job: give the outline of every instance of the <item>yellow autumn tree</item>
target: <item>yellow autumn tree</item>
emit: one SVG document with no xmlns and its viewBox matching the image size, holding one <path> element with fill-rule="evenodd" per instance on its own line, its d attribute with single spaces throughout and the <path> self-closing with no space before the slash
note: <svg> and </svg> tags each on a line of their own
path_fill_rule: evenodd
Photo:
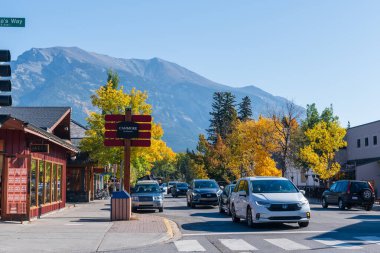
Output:
<svg viewBox="0 0 380 253">
<path fill-rule="evenodd" d="M 230 165 L 234 170 L 235 172 L 239 171 L 248 176 L 281 176 L 281 171 L 276 168 L 276 163 L 272 158 L 271 154 L 278 150 L 278 137 L 276 133 L 275 126 L 272 119 L 261 117 L 257 121 L 251 120 L 238 123 L 234 132 L 229 137 L 231 145 L 231 154 Z"/>
<path fill-rule="evenodd" d="M 340 168 L 340 164 L 335 161 L 335 154 L 339 149 L 347 146 L 347 142 L 343 139 L 346 134 L 346 130 L 340 126 L 336 121 L 330 122 L 321 121 L 313 127 L 307 130 L 305 134 L 309 142 L 309 144 L 304 147 L 300 150 L 300 155 L 301 159 L 305 162 L 312 168 L 315 173 L 319 175 L 321 179 L 325 180 L 330 178 L 334 176 L 339 172 Z"/>
<path fill-rule="evenodd" d="M 132 114 L 152 114 L 152 106 L 146 102 L 148 95 L 146 92 L 139 91 L 134 88 L 128 93 L 124 92 L 123 87 L 118 87 L 112 81 L 110 77 L 106 85 L 99 88 L 91 98 L 93 106 L 97 107 L 101 113 L 92 111 L 87 119 L 89 130 L 86 131 L 86 136 L 81 142 L 81 150 L 89 153 L 92 160 L 96 161 L 100 166 L 104 166 L 108 164 L 120 164 L 123 158 L 123 147 L 105 147 L 104 144 L 105 123 L 104 114 L 124 114 L 126 106 L 132 108 Z M 151 143 L 151 147 L 147 148 L 141 148 L 133 147 L 131 154 L 132 181 L 139 177 L 143 176 L 149 173 L 154 162 L 165 159 L 171 162 L 175 160 L 175 154 L 166 144 L 161 138 L 164 134 L 161 125 L 152 121 L 152 128 L 151 132 L 152 136 Z"/>
</svg>

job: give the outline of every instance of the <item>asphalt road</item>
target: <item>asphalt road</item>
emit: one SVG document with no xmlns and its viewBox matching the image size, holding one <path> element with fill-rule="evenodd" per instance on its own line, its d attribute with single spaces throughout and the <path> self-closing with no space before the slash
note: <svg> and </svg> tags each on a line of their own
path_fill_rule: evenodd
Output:
<svg viewBox="0 0 380 253">
<path fill-rule="evenodd" d="M 173 199 L 169 195 L 165 199 L 165 208 L 164 213 L 155 213 L 172 220 L 177 223 L 182 233 L 182 238 L 177 241 L 129 251 L 127 252 L 139 252 L 150 253 L 163 252 L 167 253 L 178 252 L 287 252 L 291 251 L 304 252 L 380 252 L 380 207 L 368 212 L 361 209 L 339 210 L 336 206 L 323 209 L 318 205 L 312 205 L 312 218 L 308 228 L 299 228 L 297 224 L 267 224 L 254 228 L 249 228 L 244 221 L 233 223 L 230 217 L 219 213 L 217 207 L 199 207 L 195 209 L 187 208 L 185 197 Z"/>
</svg>

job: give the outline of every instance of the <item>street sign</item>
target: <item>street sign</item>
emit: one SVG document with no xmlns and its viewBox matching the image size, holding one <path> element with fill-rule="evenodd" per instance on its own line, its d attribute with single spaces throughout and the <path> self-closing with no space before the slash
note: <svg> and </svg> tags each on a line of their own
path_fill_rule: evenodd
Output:
<svg viewBox="0 0 380 253">
<path fill-rule="evenodd" d="M 141 139 L 150 139 L 151 137 L 151 132 L 141 132 L 139 131 L 138 133 L 138 137 L 136 138 Z M 119 138 L 116 131 L 105 131 L 105 138 Z"/>
<path fill-rule="evenodd" d="M 104 146 L 111 147 L 120 147 L 125 146 L 125 143 L 123 139 L 105 139 L 104 142 Z M 151 140 L 130 140 L 131 144 L 131 147 L 150 147 L 151 145 Z"/>
<path fill-rule="evenodd" d="M 0 27 L 25 27 L 25 18 L 16 18 L 4 17 L 0 17 Z"/>
<path fill-rule="evenodd" d="M 138 138 L 139 129 L 139 125 L 137 123 L 131 122 L 119 122 L 121 123 L 117 123 L 117 137 L 127 139 Z"/>
<path fill-rule="evenodd" d="M 132 115 L 131 121 L 134 122 L 151 122 L 152 120 L 152 119 L 151 115 Z M 114 115 L 105 115 L 105 121 L 108 122 L 120 122 L 125 120 L 125 115 L 116 114 Z"/>
<path fill-rule="evenodd" d="M 151 130 L 151 124 L 149 123 L 138 123 L 139 127 L 138 129 L 141 130 Z M 108 130 L 117 130 L 117 125 L 118 123 L 114 122 L 116 123 L 105 123 L 105 129 Z"/>
</svg>

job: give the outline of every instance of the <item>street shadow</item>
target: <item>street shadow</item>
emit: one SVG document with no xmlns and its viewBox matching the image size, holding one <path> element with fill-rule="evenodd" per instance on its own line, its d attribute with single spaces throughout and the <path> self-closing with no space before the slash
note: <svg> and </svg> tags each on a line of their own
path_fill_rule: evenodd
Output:
<svg viewBox="0 0 380 253">
<path fill-rule="evenodd" d="M 338 212 L 343 214 L 349 212 L 353 212 L 364 211 L 361 209 L 356 209 L 340 210 L 338 207 L 334 208 L 335 207 L 330 208 L 314 207 L 312 207 L 311 210 L 313 211 L 317 211 L 334 212 Z"/>
<path fill-rule="evenodd" d="M 103 208 L 99 210 L 107 211 L 110 211 L 112 209 L 110 208 Z"/>
<path fill-rule="evenodd" d="M 363 220 L 379 220 L 380 222 L 380 215 L 357 215 L 357 216 L 346 218 L 348 219 Z"/>
<path fill-rule="evenodd" d="M 157 211 L 153 209 L 141 209 L 139 210 L 134 211 L 134 213 L 138 213 L 142 214 L 147 213 L 154 213 Z"/>
<path fill-rule="evenodd" d="M 233 223 L 230 219 L 225 221 L 216 221 L 198 222 L 182 224 L 182 229 L 190 231 L 209 232 L 216 232 L 214 233 L 222 232 L 226 233 L 243 232 L 254 232 L 261 231 L 259 232 L 272 231 L 270 232 L 277 231 L 298 230 L 299 228 L 298 224 L 284 224 L 278 223 L 258 224 L 253 228 L 248 227 L 245 222 Z M 228 227 L 226 227 L 226 223 L 230 223 Z M 225 217 L 228 218 L 228 216 Z"/>
<path fill-rule="evenodd" d="M 69 222 L 77 222 L 81 223 L 86 222 L 111 222 L 110 218 L 80 218 L 80 219 L 72 221 Z"/>
<path fill-rule="evenodd" d="M 164 209 L 171 210 L 190 210 L 190 208 L 186 206 L 171 206 L 169 207 L 164 207 Z"/>
<path fill-rule="evenodd" d="M 189 216 L 199 217 L 216 218 L 228 218 L 232 219 L 228 216 L 223 214 L 221 214 L 218 212 L 214 212 L 210 213 L 194 213 Z"/>
<path fill-rule="evenodd" d="M 357 223 L 338 228 L 331 231 L 308 238 L 310 240 L 329 240 L 350 241 L 349 243 L 345 242 L 341 243 L 333 246 L 348 246 L 350 245 L 357 246 L 373 244 L 371 241 L 366 241 L 365 237 L 377 236 L 378 237 L 380 236 L 380 232 L 378 228 L 380 224 L 380 222 L 371 220 L 372 221 L 364 221 Z M 359 239 L 363 237 L 363 240 Z M 322 248 L 325 249 L 327 248 Z"/>
</svg>

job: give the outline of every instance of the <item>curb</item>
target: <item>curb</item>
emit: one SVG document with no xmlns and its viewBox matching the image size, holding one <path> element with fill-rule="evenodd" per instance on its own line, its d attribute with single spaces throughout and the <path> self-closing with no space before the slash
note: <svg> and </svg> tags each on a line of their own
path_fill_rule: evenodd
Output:
<svg viewBox="0 0 380 253">
<path fill-rule="evenodd" d="M 167 229 L 167 233 L 169 237 L 169 239 L 164 242 L 169 242 L 179 240 L 182 236 L 182 234 L 177 224 L 173 221 L 166 218 L 162 218 L 164 219 L 164 223 Z"/>
</svg>

